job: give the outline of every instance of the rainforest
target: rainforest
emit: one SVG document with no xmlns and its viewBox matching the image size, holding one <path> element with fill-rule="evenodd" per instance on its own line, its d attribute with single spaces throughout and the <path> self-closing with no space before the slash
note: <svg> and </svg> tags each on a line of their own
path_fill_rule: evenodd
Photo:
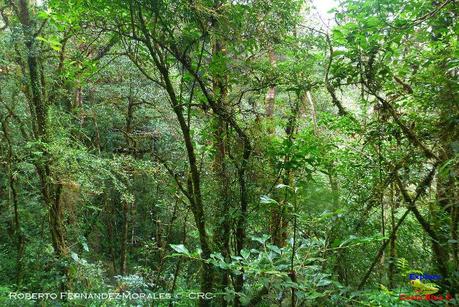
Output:
<svg viewBox="0 0 459 307">
<path fill-rule="evenodd" d="M 457 306 L 459 302 L 459 7 L 457 0 L 0 0 L 0 306 L 432 306 Z"/>
</svg>

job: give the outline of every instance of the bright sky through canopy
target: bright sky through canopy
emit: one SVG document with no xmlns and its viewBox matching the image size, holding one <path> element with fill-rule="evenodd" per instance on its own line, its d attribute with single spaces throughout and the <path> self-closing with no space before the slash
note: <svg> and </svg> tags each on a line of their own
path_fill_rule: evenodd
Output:
<svg viewBox="0 0 459 307">
<path fill-rule="evenodd" d="M 311 0 L 312 3 L 315 8 L 320 15 L 324 22 L 331 24 L 333 23 L 333 14 L 327 12 L 329 11 L 336 6 L 335 0 Z"/>
</svg>

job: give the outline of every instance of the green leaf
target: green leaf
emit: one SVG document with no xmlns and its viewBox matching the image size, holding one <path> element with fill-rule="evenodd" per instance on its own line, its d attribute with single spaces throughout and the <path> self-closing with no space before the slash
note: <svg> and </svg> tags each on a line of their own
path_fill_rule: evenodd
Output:
<svg viewBox="0 0 459 307">
<path fill-rule="evenodd" d="M 79 259 L 78 254 L 74 252 L 71 252 L 71 257 L 74 261 L 78 261 Z"/>
<path fill-rule="evenodd" d="M 318 287 L 326 286 L 332 283 L 333 282 L 327 279 L 323 279 L 319 281 L 316 285 Z"/>
<path fill-rule="evenodd" d="M 275 200 L 266 195 L 262 195 L 260 198 L 260 203 L 263 204 L 277 204 L 279 203 Z"/>
<path fill-rule="evenodd" d="M 171 248 L 175 250 L 177 252 L 181 254 L 191 255 L 189 254 L 191 254 L 189 250 L 182 244 L 174 245 L 176 244 L 170 244 Z"/>
<path fill-rule="evenodd" d="M 248 259 L 250 255 L 250 251 L 246 249 L 242 249 L 241 251 L 241 255 L 244 259 Z"/>
<path fill-rule="evenodd" d="M 275 245 L 269 244 L 267 245 L 269 249 L 275 252 L 280 255 L 281 253 L 282 255 L 282 253 L 281 249 L 277 246 Z"/>
<path fill-rule="evenodd" d="M 369 17 L 366 21 L 367 25 L 371 27 L 375 27 L 379 25 L 380 23 L 379 19 L 377 17 L 371 16 L 373 17 Z"/>
<path fill-rule="evenodd" d="M 270 238 L 270 236 L 266 234 L 264 234 L 260 237 L 252 237 L 252 240 L 259 242 L 264 245 L 266 241 Z"/>
</svg>

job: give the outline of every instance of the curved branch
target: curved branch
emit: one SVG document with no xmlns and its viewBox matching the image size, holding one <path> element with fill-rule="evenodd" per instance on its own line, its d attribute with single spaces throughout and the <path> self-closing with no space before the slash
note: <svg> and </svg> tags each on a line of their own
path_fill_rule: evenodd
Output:
<svg viewBox="0 0 459 307">
<path fill-rule="evenodd" d="M 325 33 L 325 37 L 329 48 L 329 59 L 326 70 L 325 77 L 325 83 L 327 91 L 328 91 L 332 98 L 332 102 L 338 109 L 338 114 L 341 115 L 347 115 L 348 113 L 344 107 L 343 106 L 341 102 L 337 97 L 336 94 L 335 89 L 331 84 L 329 78 L 329 74 L 330 70 L 333 60 L 333 47 L 328 33 Z"/>
</svg>

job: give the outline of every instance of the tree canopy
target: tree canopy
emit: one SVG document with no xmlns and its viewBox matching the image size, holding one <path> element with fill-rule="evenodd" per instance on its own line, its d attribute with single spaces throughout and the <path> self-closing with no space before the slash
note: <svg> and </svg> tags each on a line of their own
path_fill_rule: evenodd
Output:
<svg viewBox="0 0 459 307">
<path fill-rule="evenodd" d="M 456 0 L 337 0 L 329 21 L 316 7 L 317 1 L 289 0 L 122 0 L 0 0 L 0 306 L 395 306 L 430 306 L 434 301 L 451 306 L 459 302 L 459 97 L 459 7 Z"/>
</svg>

